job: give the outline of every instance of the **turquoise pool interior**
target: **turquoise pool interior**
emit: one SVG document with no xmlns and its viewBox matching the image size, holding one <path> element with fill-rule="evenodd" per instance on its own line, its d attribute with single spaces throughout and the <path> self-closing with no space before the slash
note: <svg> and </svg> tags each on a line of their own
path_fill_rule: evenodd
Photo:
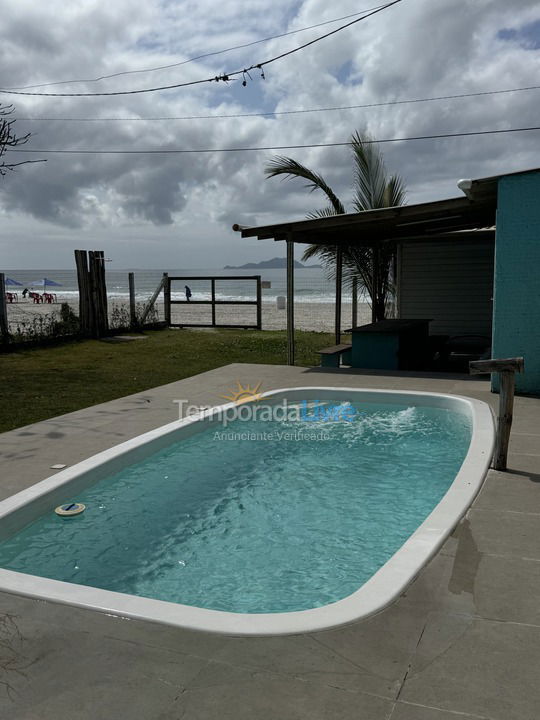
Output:
<svg viewBox="0 0 540 720">
<path fill-rule="evenodd" d="M 201 426 L 201 430 L 92 485 L 74 497 L 65 497 L 62 502 L 77 501 L 87 505 L 84 514 L 66 520 L 54 515 L 54 509 L 0 544 L 0 567 L 29 574 L 193 606 L 239 613 L 278 613 L 320 607 L 350 595 L 369 579 L 403 544 L 439 502 L 452 483 L 466 455 L 472 435 L 471 421 L 466 415 L 443 408 L 364 402 L 353 405 L 353 420 L 233 421 L 226 430 L 216 423 Z"/>
</svg>

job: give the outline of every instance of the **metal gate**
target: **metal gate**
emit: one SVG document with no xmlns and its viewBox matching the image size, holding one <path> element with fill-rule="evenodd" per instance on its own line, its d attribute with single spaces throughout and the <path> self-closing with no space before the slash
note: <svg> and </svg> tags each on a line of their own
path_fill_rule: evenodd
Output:
<svg viewBox="0 0 540 720">
<path fill-rule="evenodd" d="M 262 321 L 262 288 L 260 275 L 247 276 L 164 276 L 164 307 L 166 324 L 171 327 L 210 327 L 256 329 L 260 330 Z M 220 281 L 243 281 L 256 283 L 256 300 L 216 300 L 216 283 Z M 192 300 L 187 298 L 183 300 L 171 300 L 171 290 L 176 282 L 188 283 L 195 281 L 208 281 L 210 285 L 210 300 Z M 171 322 L 172 315 L 171 310 L 172 305 L 211 305 L 211 321 L 206 323 L 193 322 L 187 321 Z M 227 306 L 256 306 L 256 323 L 243 322 L 238 324 L 218 322 L 216 318 L 216 307 Z"/>
</svg>

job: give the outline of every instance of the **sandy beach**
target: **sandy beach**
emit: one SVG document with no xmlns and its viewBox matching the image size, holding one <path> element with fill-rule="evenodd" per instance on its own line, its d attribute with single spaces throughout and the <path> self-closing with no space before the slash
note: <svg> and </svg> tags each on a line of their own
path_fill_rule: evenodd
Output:
<svg viewBox="0 0 540 720">
<path fill-rule="evenodd" d="M 295 326 L 297 330 L 332 332 L 334 328 L 334 305 L 331 303 L 295 302 Z M 18 325 L 31 323 L 40 316 L 59 316 L 62 298 L 58 296 L 58 303 L 46 304 L 38 304 L 22 300 L 17 303 L 7 303 L 8 319 L 11 331 L 16 331 Z M 228 323 L 236 325 L 256 323 L 256 306 L 226 305 L 216 307 L 216 319 L 218 323 Z M 211 305 L 172 305 L 172 323 L 211 323 Z M 280 330 L 286 328 L 286 309 L 277 309 L 276 302 L 262 302 L 262 330 Z M 129 302 L 117 298 L 109 299 L 109 317 L 112 326 L 118 325 L 119 318 L 129 318 Z M 367 304 L 358 303 L 358 324 L 368 323 L 371 319 L 371 310 Z M 352 307 L 350 303 L 344 303 L 342 307 L 342 330 L 352 325 Z M 155 306 L 159 320 L 164 320 L 163 303 L 158 301 Z M 78 303 L 71 299 L 67 302 L 76 314 L 78 314 Z M 139 303 L 138 308 L 142 307 L 145 303 Z"/>
</svg>

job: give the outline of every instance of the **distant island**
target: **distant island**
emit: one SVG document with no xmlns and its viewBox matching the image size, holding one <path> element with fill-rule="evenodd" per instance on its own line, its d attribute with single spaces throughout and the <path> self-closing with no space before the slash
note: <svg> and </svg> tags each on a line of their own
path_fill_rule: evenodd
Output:
<svg viewBox="0 0 540 720">
<path fill-rule="evenodd" d="M 256 263 L 247 263 L 240 266 L 235 266 L 227 265 L 223 268 L 225 269 L 284 269 L 287 265 L 287 259 L 276 257 L 270 260 L 263 261 Z M 313 269 L 311 268 L 321 269 L 322 266 L 318 265 L 305 265 L 295 259 L 294 264 L 295 269 Z"/>
</svg>

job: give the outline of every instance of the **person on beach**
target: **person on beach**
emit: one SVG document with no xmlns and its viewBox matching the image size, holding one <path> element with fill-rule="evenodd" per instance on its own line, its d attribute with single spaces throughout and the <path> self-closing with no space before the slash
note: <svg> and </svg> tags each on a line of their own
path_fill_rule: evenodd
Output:
<svg viewBox="0 0 540 720">
<path fill-rule="evenodd" d="M 24 288 L 24 290 L 22 292 L 22 296 L 25 300 L 29 292 L 28 288 Z"/>
<path fill-rule="evenodd" d="M 190 302 L 190 299 L 192 295 L 192 293 L 189 287 L 189 286 L 186 285 L 185 288 L 185 293 L 187 302 Z"/>
</svg>

